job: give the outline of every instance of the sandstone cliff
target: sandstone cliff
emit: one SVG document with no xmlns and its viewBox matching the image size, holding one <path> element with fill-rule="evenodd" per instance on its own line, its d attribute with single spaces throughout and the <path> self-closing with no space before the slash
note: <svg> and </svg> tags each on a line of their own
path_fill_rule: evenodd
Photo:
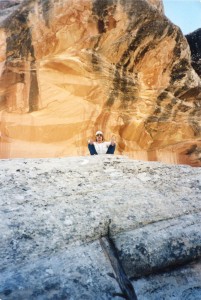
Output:
<svg viewBox="0 0 201 300">
<path fill-rule="evenodd" d="M 28 0 L 21 3 L 14 12 L 1 22 L 0 37 L 0 76 L 1 142 L 1 157 L 42 157 L 72 155 L 82 155 L 87 154 L 86 141 L 98 129 L 104 130 L 107 140 L 111 133 L 116 134 L 118 145 L 117 153 L 126 154 L 139 158 L 197 165 L 201 165 L 200 100 L 201 84 L 200 79 L 191 66 L 189 46 L 181 31 L 164 16 L 162 1 L 158 0 L 121 1 L 115 0 L 74 0 L 54 1 Z"/>
<path fill-rule="evenodd" d="M 154 162 L 143 162 L 130 160 L 122 156 L 107 156 L 42 159 L 0 160 L 0 228 L 1 236 L 0 259 L 0 298 L 4 300 L 84 300 L 122 300 L 117 295 L 121 292 L 113 269 L 100 244 L 101 237 L 109 234 L 115 245 L 120 260 L 130 281 L 135 289 L 138 300 L 181 300 L 200 299 L 201 291 L 201 227 L 201 169 L 187 166 L 175 166 Z"/>
</svg>

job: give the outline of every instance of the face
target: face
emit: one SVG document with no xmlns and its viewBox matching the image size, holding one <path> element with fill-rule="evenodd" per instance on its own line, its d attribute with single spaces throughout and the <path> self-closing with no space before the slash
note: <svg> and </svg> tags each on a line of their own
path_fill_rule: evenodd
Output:
<svg viewBox="0 0 201 300">
<path fill-rule="evenodd" d="M 99 135 L 96 135 L 96 140 L 99 144 L 100 143 L 103 141 L 103 136 L 101 134 L 97 134 Z"/>
</svg>

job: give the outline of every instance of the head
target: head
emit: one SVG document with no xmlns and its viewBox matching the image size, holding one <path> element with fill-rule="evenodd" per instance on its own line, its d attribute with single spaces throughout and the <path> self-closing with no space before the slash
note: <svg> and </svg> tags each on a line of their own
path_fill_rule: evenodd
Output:
<svg viewBox="0 0 201 300">
<path fill-rule="evenodd" d="M 96 134 L 96 142 L 100 143 L 104 141 L 103 132 L 101 131 L 97 131 Z"/>
</svg>

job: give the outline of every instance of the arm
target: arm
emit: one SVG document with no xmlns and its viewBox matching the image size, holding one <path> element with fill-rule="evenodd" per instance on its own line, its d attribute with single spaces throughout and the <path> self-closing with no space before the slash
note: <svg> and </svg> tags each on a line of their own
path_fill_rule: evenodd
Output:
<svg viewBox="0 0 201 300">
<path fill-rule="evenodd" d="M 108 143 L 108 149 L 106 153 L 107 154 L 114 154 L 116 146 L 115 136 L 112 136 L 111 141 L 106 143 Z"/>
<path fill-rule="evenodd" d="M 113 146 L 116 145 L 116 139 L 114 135 L 111 137 L 111 142 L 109 143 Z"/>
<path fill-rule="evenodd" d="M 97 155 L 98 154 L 95 148 L 94 143 L 92 139 L 89 139 L 88 142 L 88 148 L 91 155 Z"/>
</svg>

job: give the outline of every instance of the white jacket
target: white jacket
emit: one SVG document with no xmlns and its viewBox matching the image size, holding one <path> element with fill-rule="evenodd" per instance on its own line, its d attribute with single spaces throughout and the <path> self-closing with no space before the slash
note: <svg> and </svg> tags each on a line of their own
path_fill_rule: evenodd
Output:
<svg viewBox="0 0 201 300">
<path fill-rule="evenodd" d="M 107 151 L 109 146 L 111 145 L 111 142 L 105 142 L 99 143 L 95 142 L 92 144 L 94 144 L 97 154 L 106 154 Z"/>
</svg>

